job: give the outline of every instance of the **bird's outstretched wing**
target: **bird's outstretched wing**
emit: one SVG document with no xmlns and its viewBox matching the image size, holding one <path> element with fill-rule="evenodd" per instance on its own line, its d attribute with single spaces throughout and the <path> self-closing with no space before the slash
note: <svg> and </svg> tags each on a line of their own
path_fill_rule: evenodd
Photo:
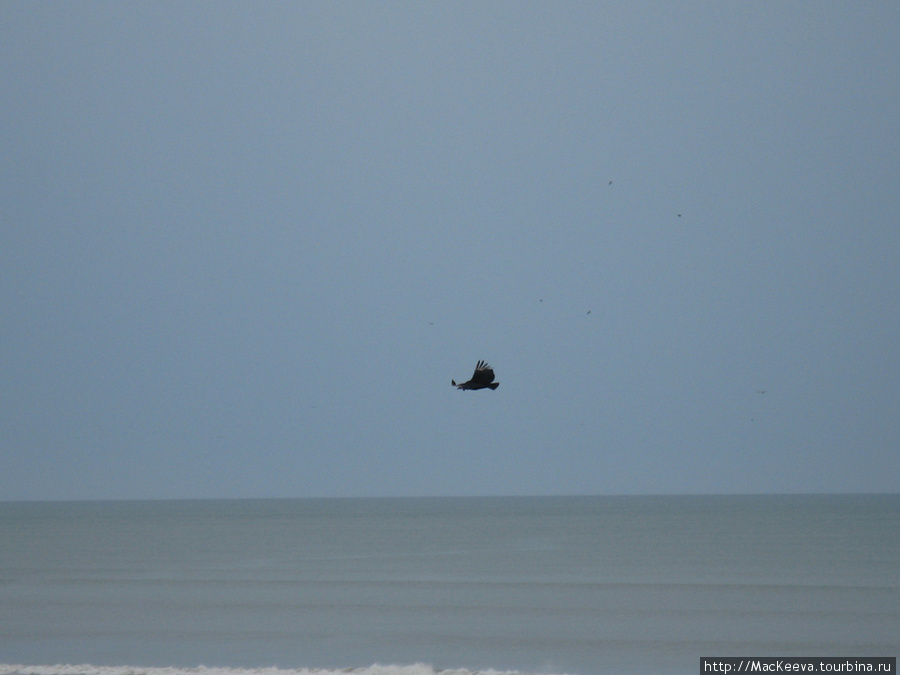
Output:
<svg viewBox="0 0 900 675">
<path fill-rule="evenodd" d="M 470 382 L 473 384 L 480 384 L 487 385 L 493 382 L 495 375 L 490 365 L 483 360 L 480 360 L 477 364 Z"/>
</svg>

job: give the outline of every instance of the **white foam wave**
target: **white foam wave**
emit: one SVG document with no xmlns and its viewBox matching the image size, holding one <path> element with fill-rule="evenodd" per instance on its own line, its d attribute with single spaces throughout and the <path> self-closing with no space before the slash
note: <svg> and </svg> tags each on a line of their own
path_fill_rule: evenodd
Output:
<svg viewBox="0 0 900 675">
<path fill-rule="evenodd" d="M 506 671 L 490 670 L 474 671 L 463 669 L 436 669 L 428 664 L 403 665 L 405 666 L 376 664 L 366 667 L 338 669 L 305 668 L 299 669 L 285 669 L 274 667 L 248 669 L 200 666 L 189 668 L 165 667 L 106 666 L 60 664 L 54 665 L 24 665 L 0 664 L 0 675 L 527 675 L 517 671 Z"/>
</svg>

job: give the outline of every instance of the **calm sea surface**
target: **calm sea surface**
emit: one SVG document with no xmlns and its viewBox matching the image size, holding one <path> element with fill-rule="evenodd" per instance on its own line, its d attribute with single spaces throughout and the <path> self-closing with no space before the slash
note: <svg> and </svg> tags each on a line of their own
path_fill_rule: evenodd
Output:
<svg viewBox="0 0 900 675">
<path fill-rule="evenodd" d="M 417 675 L 443 670 L 572 673 L 576 675 L 698 673 L 700 656 L 896 656 L 900 650 L 900 495 L 880 496 L 754 496 L 254 500 L 219 501 L 0 503 L 0 665 L 0 673 L 136 675 L 160 666 L 175 674 L 202 664 L 218 673 L 244 669 L 359 669 L 363 672 Z M 53 664 L 93 664 L 65 668 Z"/>
</svg>

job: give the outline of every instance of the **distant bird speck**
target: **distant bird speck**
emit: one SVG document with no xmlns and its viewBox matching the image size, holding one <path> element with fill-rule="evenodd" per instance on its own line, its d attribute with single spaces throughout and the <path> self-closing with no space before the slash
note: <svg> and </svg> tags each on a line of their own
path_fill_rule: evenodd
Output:
<svg viewBox="0 0 900 675">
<path fill-rule="evenodd" d="M 484 360 L 480 360 L 477 364 L 473 376 L 468 382 L 457 384 L 455 380 L 451 380 L 452 385 L 462 390 L 476 390 L 486 388 L 494 390 L 499 386 L 499 382 L 493 382 L 495 375 L 491 367 Z"/>
</svg>

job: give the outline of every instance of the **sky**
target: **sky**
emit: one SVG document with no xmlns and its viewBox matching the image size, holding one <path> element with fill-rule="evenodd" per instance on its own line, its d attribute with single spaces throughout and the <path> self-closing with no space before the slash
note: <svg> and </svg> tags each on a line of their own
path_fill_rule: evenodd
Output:
<svg viewBox="0 0 900 675">
<path fill-rule="evenodd" d="M 8 2 L 0 3 L 0 471 L 0 500 L 899 492 L 900 474 L 900 9 L 899 3 L 539 2 L 213 2 Z M 458 391 L 449 382 L 468 379 L 480 358 L 495 367 L 498 390 Z"/>
</svg>

